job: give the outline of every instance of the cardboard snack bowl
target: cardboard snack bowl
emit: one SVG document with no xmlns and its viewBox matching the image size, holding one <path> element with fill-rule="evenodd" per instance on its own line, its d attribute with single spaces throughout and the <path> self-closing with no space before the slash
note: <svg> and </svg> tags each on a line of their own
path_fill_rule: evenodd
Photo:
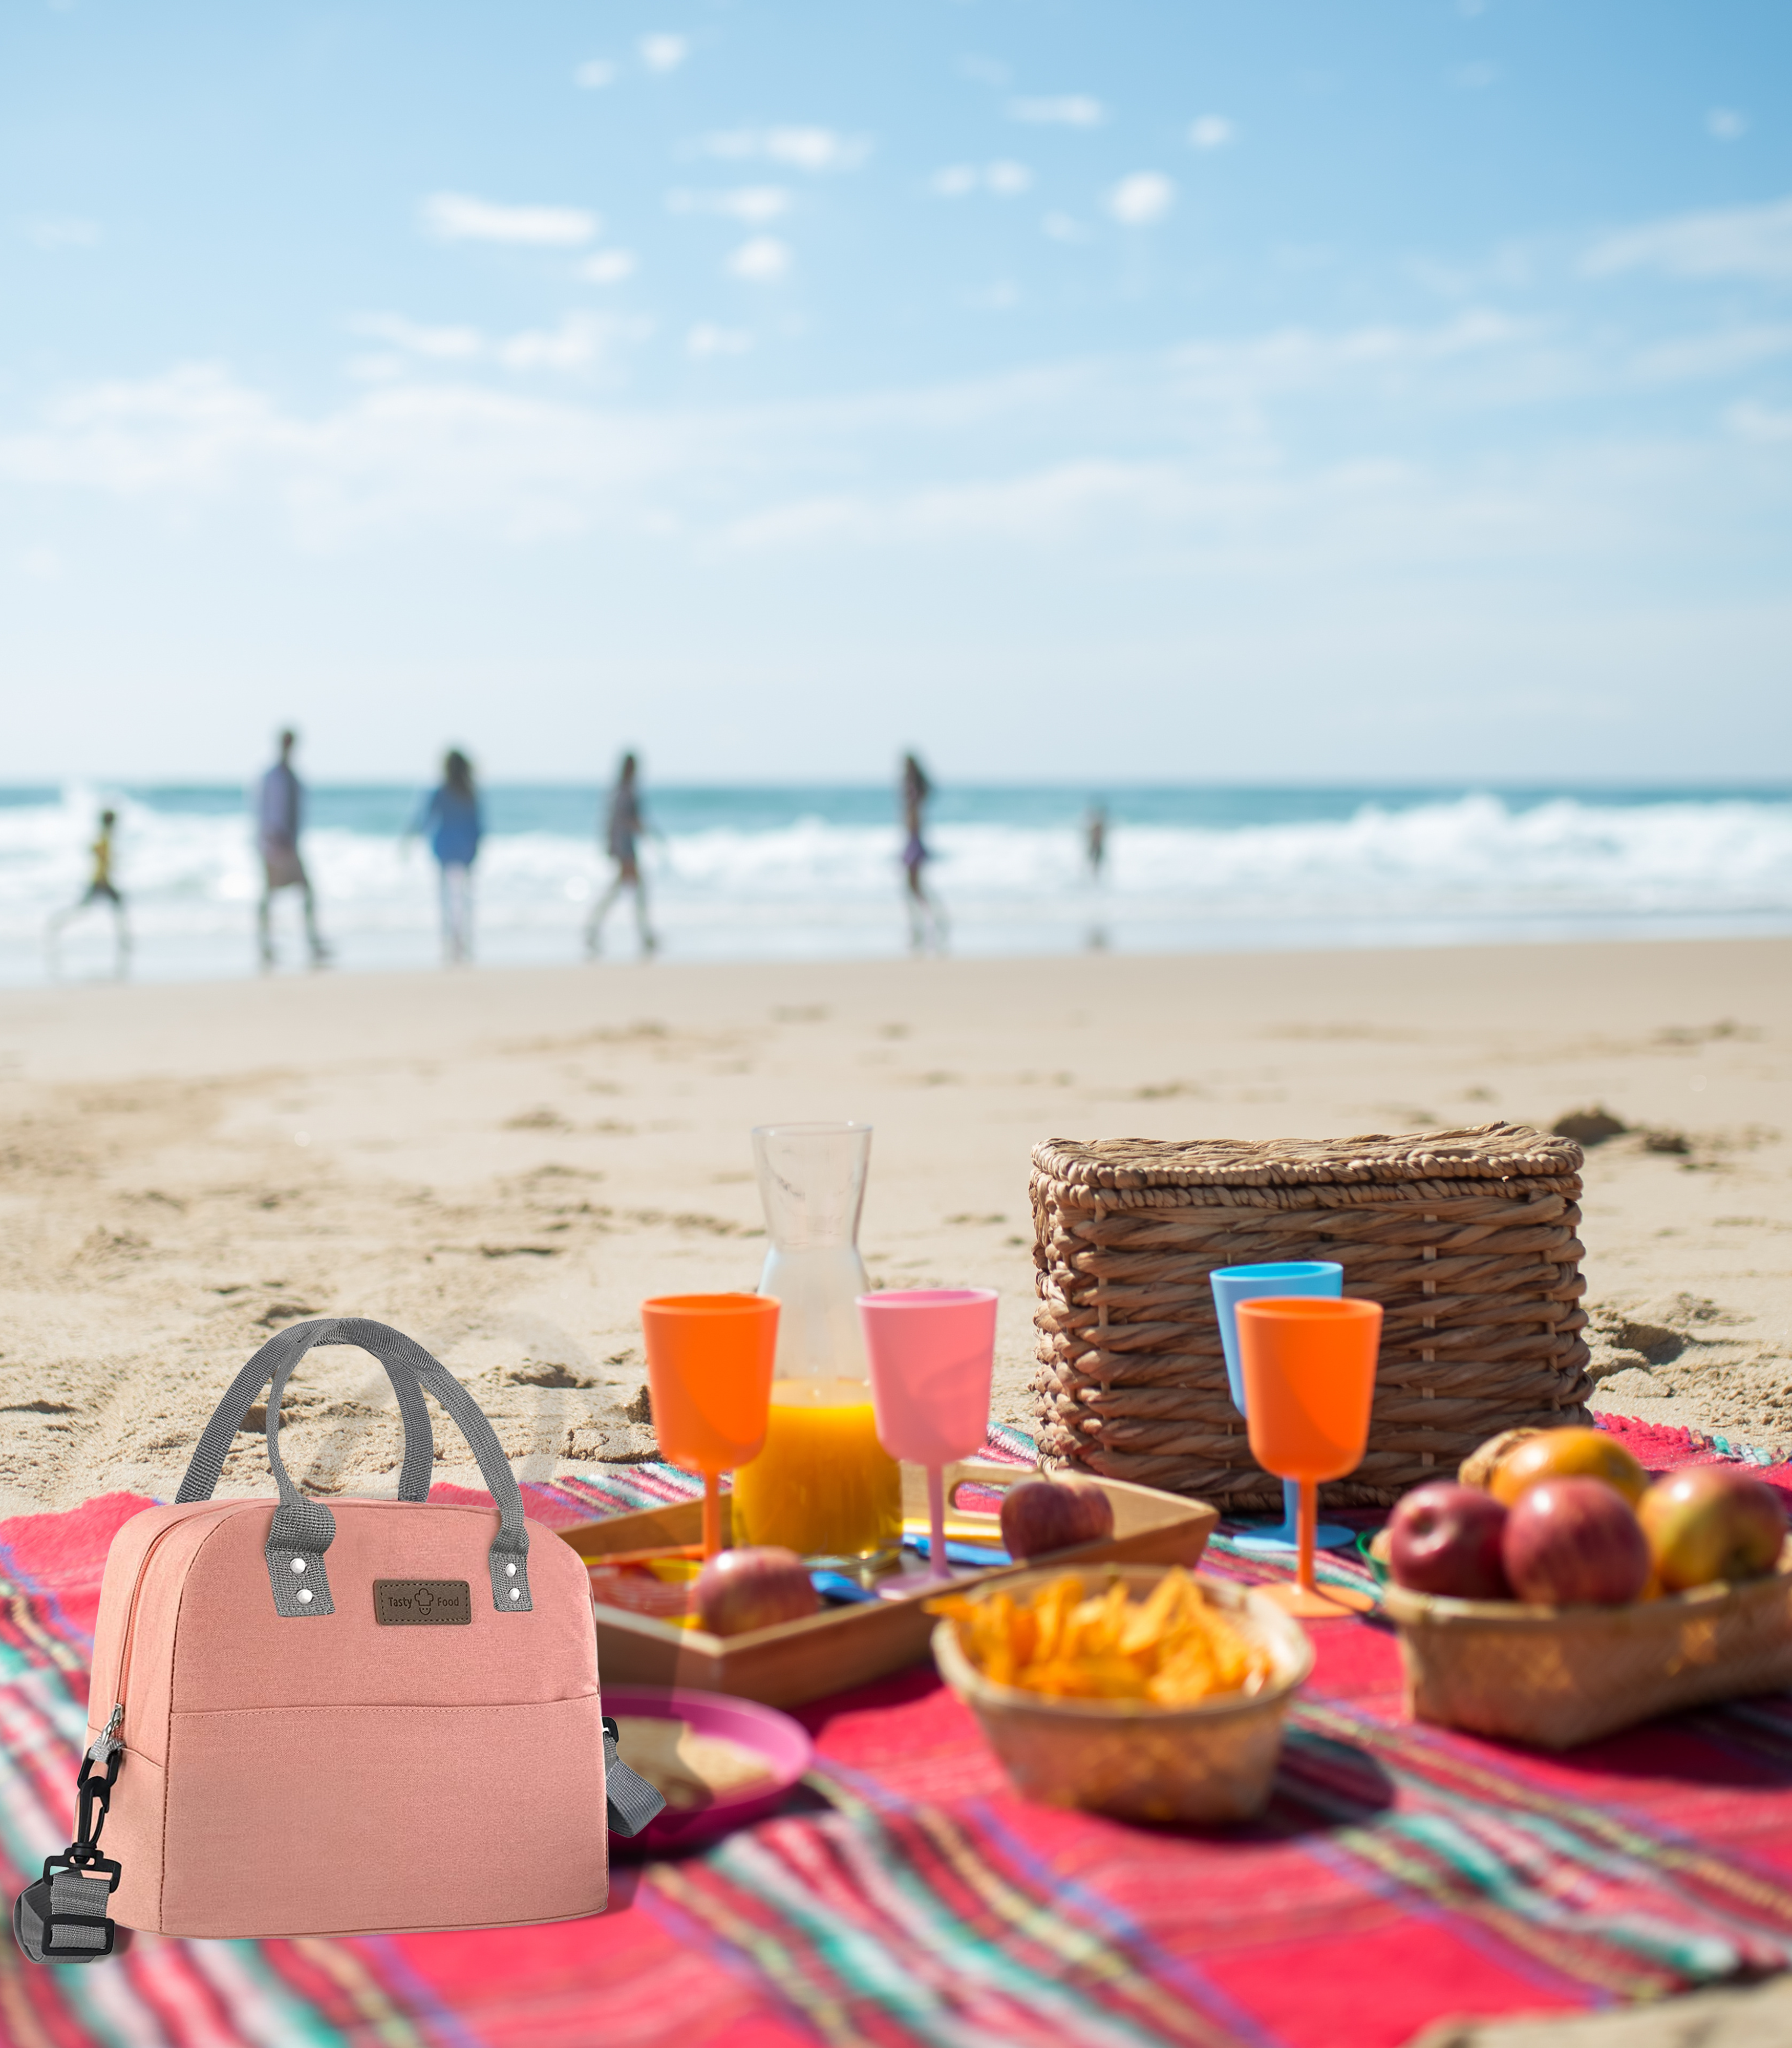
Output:
<svg viewBox="0 0 1792 2048">
<path fill-rule="evenodd" d="M 1554 1608 L 1511 1602 L 1468 1601 L 1420 1594 L 1388 1584 L 1384 1611 L 1397 1626 L 1406 1673 L 1407 1709 L 1413 1718 L 1552 1750 L 1567 1749 L 1678 1709 L 1792 1687 L 1792 1544 L 1772 1574 L 1748 1582 L 1710 1584 L 1687 1592 L 1617 1607 Z"/>
</svg>

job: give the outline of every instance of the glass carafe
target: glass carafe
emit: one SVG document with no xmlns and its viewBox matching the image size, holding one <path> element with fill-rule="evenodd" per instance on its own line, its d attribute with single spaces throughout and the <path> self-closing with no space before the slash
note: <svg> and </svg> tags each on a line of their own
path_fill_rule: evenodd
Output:
<svg viewBox="0 0 1792 2048">
<path fill-rule="evenodd" d="M 731 1502 L 736 1543 L 784 1545 L 815 1561 L 862 1567 L 892 1560 L 901 1546 L 900 1470 L 877 1440 L 869 1375 L 856 1301 L 870 1286 L 856 1243 L 872 1135 L 870 1125 L 848 1122 L 764 1126 L 752 1131 L 754 1160 L 770 1239 L 759 1290 L 782 1303 L 766 1437 L 761 1455 L 736 1472 Z"/>
</svg>

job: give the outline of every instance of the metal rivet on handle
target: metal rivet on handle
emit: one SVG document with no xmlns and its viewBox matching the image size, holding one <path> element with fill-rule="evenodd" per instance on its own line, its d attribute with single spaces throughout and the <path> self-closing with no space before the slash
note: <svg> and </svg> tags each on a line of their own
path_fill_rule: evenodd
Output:
<svg viewBox="0 0 1792 2048">
<path fill-rule="evenodd" d="M 514 1601 L 521 1600 L 521 1588 L 511 1588 L 510 1596 Z"/>
<path fill-rule="evenodd" d="M 291 1561 L 289 1568 L 295 1575 L 304 1573 L 307 1568 L 306 1561 L 304 1558 L 295 1557 Z"/>
<path fill-rule="evenodd" d="M 302 1604 L 309 1604 L 313 1599 L 312 1591 L 308 1588 L 301 1588 L 297 1596 Z"/>
<path fill-rule="evenodd" d="M 518 1567 L 514 1562 L 510 1562 L 506 1568 L 507 1575 L 512 1577 L 516 1577 Z"/>
</svg>

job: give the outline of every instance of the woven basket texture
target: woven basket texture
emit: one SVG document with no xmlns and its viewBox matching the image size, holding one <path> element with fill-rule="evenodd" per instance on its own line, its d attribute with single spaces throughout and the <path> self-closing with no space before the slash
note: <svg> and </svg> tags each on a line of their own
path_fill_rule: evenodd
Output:
<svg viewBox="0 0 1792 2048">
<path fill-rule="evenodd" d="M 1681 1596 L 1614 1608 L 1556 1610 L 1520 1605 L 1440 1600 L 1391 1587 L 1386 1609 L 1398 1626 L 1406 1674 L 1408 1711 L 1414 1718 L 1555 1750 L 1570 1747 L 1665 1713 L 1716 1701 L 1782 1690 L 1792 1682 L 1792 1570 L 1783 1558 L 1778 1572 L 1748 1584 L 1710 1585 Z"/>
<path fill-rule="evenodd" d="M 1433 1133 L 1317 1142 L 1046 1141 L 1032 1154 L 1042 1460 L 1208 1499 L 1229 1513 L 1278 1507 L 1281 1487 L 1255 1464 L 1229 1392 L 1208 1275 L 1218 1266 L 1324 1258 L 1341 1263 L 1346 1293 L 1381 1302 L 1386 1313 L 1368 1449 L 1356 1472 L 1322 1491 L 1332 1506 L 1389 1505 L 1412 1485 L 1453 1473 L 1467 1453 L 1501 1429 L 1588 1421 L 1580 1242 L 1581 1149 L 1573 1142 L 1506 1123 Z"/>
</svg>

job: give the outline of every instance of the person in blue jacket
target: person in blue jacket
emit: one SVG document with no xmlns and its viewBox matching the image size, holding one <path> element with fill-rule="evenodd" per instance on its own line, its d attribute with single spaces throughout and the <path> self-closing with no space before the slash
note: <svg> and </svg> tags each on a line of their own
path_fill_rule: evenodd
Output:
<svg viewBox="0 0 1792 2048">
<path fill-rule="evenodd" d="M 432 850 L 439 864 L 444 960 L 449 965 L 467 962 L 471 953 L 471 870 L 483 833 L 483 814 L 470 762 L 460 750 L 452 750 L 444 757 L 442 782 L 424 801 L 412 828 L 414 832 L 429 832 Z"/>
</svg>

